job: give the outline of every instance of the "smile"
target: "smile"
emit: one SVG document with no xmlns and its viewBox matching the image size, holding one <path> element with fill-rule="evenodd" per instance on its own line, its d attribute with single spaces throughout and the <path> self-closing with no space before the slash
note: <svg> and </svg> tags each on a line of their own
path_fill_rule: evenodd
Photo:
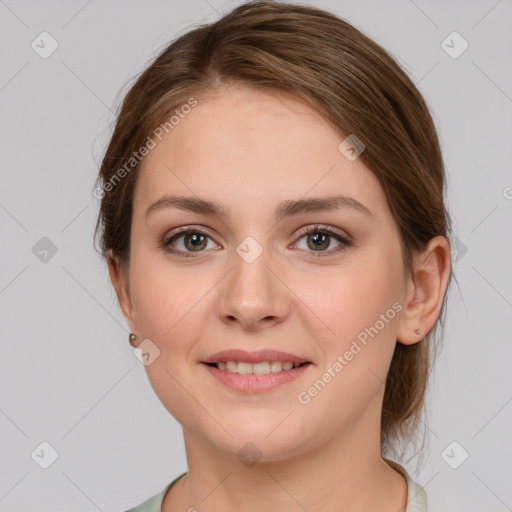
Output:
<svg viewBox="0 0 512 512">
<path fill-rule="evenodd" d="M 239 392 L 252 394 L 268 391 L 297 379 L 303 375 L 312 365 L 310 362 L 298 363 L 275 361 L 264 361 L 256 363 L 250 363 L 239 361 L 225 361 L 227 362 L 209 363 L 203 363 L 201 364 L 216 381 L 233 390 Z"/>
<path fill-rule="evenodd" d="M 241 375 L 255 374 L 262 375 L 284 371 L 301 366 L 301 364 L 299 363 L 276 361 L 266 361 L 254 363 L 239 361 L 221 361 L 217 363 L 210 363 L 211 366 L 215 366 L 219 369 L 234 373 L 243 374 Z"/>
</svg>

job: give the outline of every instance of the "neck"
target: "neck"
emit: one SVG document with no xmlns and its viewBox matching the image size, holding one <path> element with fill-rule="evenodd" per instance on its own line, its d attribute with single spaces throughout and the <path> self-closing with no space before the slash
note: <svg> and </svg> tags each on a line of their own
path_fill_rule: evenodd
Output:
<svg viewBox="0 0 512 512">
<path fill-rule="evenodd" d="M 253 465 L 245 464 L 234 454 L 228 454 L 189 431 L 184 429 L 185 443 L 189 470 L 187 474 L 175 483 L 165 497 L 162 512 L 171 512 L 177 510 L 206 510 L 210 512 L 278 510 L 306 510 L 310 512 L 360 512 L 374 510 L 381 512 L 405 512 L 407 499 L 407 485 L 404 477 L 382 459 L 380 443 L 380 418 L 361 418 L 357 425 L 352 425 L 335 437 L 321 442 L 311 441 L 310 446 L 302 446 L 300 452 L 279 460 L 268 460 L 263 457 Z M 363 425 L 367 428 L 357 428 Z"/>
</svg>

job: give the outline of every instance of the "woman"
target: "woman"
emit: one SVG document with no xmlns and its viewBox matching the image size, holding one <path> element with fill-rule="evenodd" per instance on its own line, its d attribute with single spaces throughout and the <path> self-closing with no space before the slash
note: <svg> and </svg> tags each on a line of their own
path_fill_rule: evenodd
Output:
<svg viewBox="0 0 512 512">
<path fill-rule="evenodd" d="M 433 335 L 443 313 L 451 274 L 449 237 L 450 221 L 444 202 L 444 167 L 434 124 L 421 94 L 387 52 L 347 22 L 319 9 L 275 2 L 253 2 L 239 6 L 213 24 L 195 28 L 174 42 L 142 73 L 125 98 L 99 173 L 101 246 L 123 312 L 131 330 L 130 343 L 140 351 L 151 385 L 166 408 L 182 424 L 189 471 L 133 511 L 209 510 L 406 511 L 426 511 L 426 493 L 399 464 L 384 456 L 411 441 L 419 423 L 427 379 L 432 362 Z"/>
</svg>

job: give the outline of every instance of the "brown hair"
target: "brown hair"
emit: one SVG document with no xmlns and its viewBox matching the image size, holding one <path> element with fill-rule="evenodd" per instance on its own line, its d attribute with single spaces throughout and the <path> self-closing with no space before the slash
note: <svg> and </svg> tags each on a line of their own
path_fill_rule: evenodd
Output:
<svg viewBox="0 0 512 512">
<path fill-rule="evenodd" d="M 332 14 L 316 8 L 269 1 L 258 1 L 242 4 L 216 22 L 194 28 L 166 47 L 137 79 L 123 100 L 112 136 L 102 162 L 97 182 L 102 198 L 95 234 L 102 228 L 101 239 L 102 256 L 116 258 L 123 269 L 128 264 L 133 195 L 140 160 L 134 159 L 163 122 L 171 130 L 170 116 L 187 104 L 213 96 L 223 85 L 236 84 L 270 91 L 275 90 L 288 93 L 310 105 L 343 137 L 353 134 L 365 144 L 365 150 L 359 157 L 380 181 L 399 231 L 405 272 L 412 272 L 413 252 L 425 249 L 428 242 L 437 235 L 448 237 L 451 227 L 444 200 L 445 184 L 444 166 L 435 126 L 423 97 L 395 60 L 381 47 L 353 26 Z M 427 381 L 435 352 L 434 331 L 443 320 L 446 304 L 445 295 L 439 317 L 433 329 L 420 342 L 406 346 L 397 342 L 386 381 L 382 413 L 381 436 L 382 451 L 393 450 L 398 441 L 410 442 L 421 418 Z"/>
</svg>

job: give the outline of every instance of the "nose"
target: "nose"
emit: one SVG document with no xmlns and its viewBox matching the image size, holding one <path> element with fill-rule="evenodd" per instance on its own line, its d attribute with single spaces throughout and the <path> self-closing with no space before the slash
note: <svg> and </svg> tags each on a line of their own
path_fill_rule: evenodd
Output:
<svg viewBox="0 0 512 512">
<path fill-rule="evenodd" d="M 221 283 L 221 292 L 218 305 L 221 320 L 231 326 L 236 325 L 245 330 L 256 331 L 268 328 L 284 321 L 289 314 L 290 302 L 289 298 L 290 291 L 283 283 L 282 278 L 275 262 L 271 257 L 269 249 L 265 249 L 253 262 L 247 261 L 235 251 L 231 259 L 234 267 Z"/>
</svg>

